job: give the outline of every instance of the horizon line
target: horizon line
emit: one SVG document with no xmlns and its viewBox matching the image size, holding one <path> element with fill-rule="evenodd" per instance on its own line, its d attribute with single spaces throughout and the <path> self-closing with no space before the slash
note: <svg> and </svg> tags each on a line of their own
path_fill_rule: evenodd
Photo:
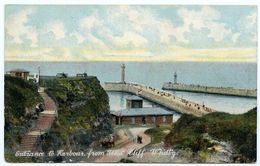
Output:
<svg viewBox="0 0 260 166">
<path fill-rule="evenodd" d="M 57 60 L 53 61 L 52 60 L 48 61 L 44 60 L 40 61 L 42 60 L 4 60 L 4 64 L 6 62 L 63 62 L 61 63 L 68 62 L 77 62 L 81 63 L 88 62 L 123 62 L 121 63 L 128 62 L 139 62 L 143 63 L 148 62 L 200 62 L 204 63 L 202 62 L 210 63 L 208 62 L 223 63 L 256 63 L 259 61 L 240 61 L 242 60 L 234 61 L 227 60 L 227 61 L 208 60 L 198 61 L 200 60 L 83 60 L 73 60 L 65 61 L 67 60 L 61 61 Z"/>
</svg>

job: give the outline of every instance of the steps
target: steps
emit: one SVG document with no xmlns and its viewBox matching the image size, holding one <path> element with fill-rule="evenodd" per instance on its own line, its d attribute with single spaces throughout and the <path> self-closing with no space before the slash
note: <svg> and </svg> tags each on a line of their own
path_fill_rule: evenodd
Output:
<svg viewBox="0 0 260 166">
<path fill-rule="evenodd" d="M 55 119 L 57 109 L 54 101 L 53 101 L 42 89 L 38 91 L 44 100 L 45 107 L 45 111 L 41 112 L 36 123 L 35 127 L 31 128 L 29 132 L 25 135 L 22 138 L 22 140 L 19 149 L 21 151 L 35 151 L 37 147 L 38 139 L 40 136 L 50 129 Z"/>
<path fill-rule="evenodd" d="M 19 150 L 22 151 L 32 151 L 36 150 L 35 147 L 37 146 L 35 146 L 37 142 L 37 140 L 39 136 L 40 135 L 32 135 L 26 134 L 22 139 L 22 140 Z"/>
<path fill-rule="evenodd" d="M 44 131 L 50 129 L 51 126 L 54 120 L 54 117 L 46 115 L 40 115 L 40 116 L 37 122 L 36 127 L 36 128 Z"/>
</svg>

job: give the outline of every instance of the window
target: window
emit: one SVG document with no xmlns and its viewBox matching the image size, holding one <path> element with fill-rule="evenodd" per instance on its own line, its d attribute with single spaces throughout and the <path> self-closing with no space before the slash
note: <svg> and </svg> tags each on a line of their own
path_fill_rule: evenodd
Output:
<svg viewBox="0 0 260 166">
<path fill-rule="evenodd" d="M 135 117 L 132 117 L 132 124 L 135 124 Z"/>
<path fill-rule="evenodd" d="M 153 123 L 157 122 L 156 121 L 156 117 L 154 115 L 152 118 Z"/>
</svg>

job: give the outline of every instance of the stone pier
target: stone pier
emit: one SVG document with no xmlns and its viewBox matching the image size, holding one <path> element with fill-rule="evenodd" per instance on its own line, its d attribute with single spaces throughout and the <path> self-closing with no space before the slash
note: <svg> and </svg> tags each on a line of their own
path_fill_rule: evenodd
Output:
<svg viewBox="0 0 260 166">
<path fill-rule="evenodd" d="M 183 84 L 177 83 L 167 82 L 166 84 L 165 82 L 162 88 L 162 89 L 166 90 L 185 91 L 189 92 L 206 93 L 212 94 L 227 95 L 234 96 L 247 97 L 251 97 L 256 98 L 257 96 L 257 89 L 241 89 L 229 87 L 214 87 L 210 86 L 194 85 Z"/>
<path fill-rule="evenodd" d="M 179 113 L 183 113 L 190 114 L 197 116 L 201 116 L 211 112 L 217 111 L 203 105 L 199 104 L 187 100 L 176 96 L 167 92 L 156 89 L 152 87 L 139 84 L 131 83 L 111 82 L 105 82 L 104 87 L 105 91 L 112 91 L 125 92 L 137 95 L 155 103 L 159 104 L 171 110 L 173 110 Z"/>
</svg>

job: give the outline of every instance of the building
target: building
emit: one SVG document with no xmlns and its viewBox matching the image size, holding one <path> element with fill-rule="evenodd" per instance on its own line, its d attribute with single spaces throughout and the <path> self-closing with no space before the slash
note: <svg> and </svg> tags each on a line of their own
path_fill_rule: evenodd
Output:
<svg viewBox="0 0 260 166">
<path fill-rule="evenodd" d="M 155 125 L 168 124 L 172 124 L 173 120 L 173 113 L 158 107 L 147 107 L 143 108 L 143 99 L 137 96 L 132 95 L 134 96 L 127 97 L 126 100 L 126 109 L 123 109 L 119 111 L 111 111 L 110 113 L 112 117 L 113 123 L 117 125 L 124 125 L 135 124 L 146 125 L 150 125 L 157 124 Z"/>
<path fill-rule="evenodd" d="M 128 97 L 126 99 L 126 108 L 142 108 L 143 106 L 143 99 L 137 96 L 133 96 L 135 95 Z"/>
<path fill-rule="evenodd" d="M 28 81 L 31 81 L 35 83 L 39 83 L 39 77 L 40 79 L 39 74 L 35 74 L 33 75 L 29 75 L 27 78 Z"/>
<path fill-rule="evenodd" d="M 29 71 L 22 69 L 14 69 L 6 73 L 9 75 L 13 77 L 19 77 L 23 79 L 27 80 L 27 79 L 29 75 Z"/>
<path fill-rule="evenodd" d="M 61 78 L 67 78 L 68 76 L 68 74 L 66 73 L 58 73 L 57 72 L 56 77 Z"/>
<path fill-rule="evenodd" d="M 170 112 L 158 107 L 150 107 L 152 108 L 147 107 L 145 108 L 135 108 L 125 109 L 118 111 L 111 111 L 112 120 L 114 124 L 119 125 L 139 124 L 142 125 L 155 125 L 168 124 L 172 124 L 173 120 L 173 113 Z"/>
<path fill-rule="evenodd" d="M 79 73 L 75 75 L 77 76 L 75 77 L 87 77 L 88 76 L 87 73 L 81 73 L 83 74 Z"/>
</svg>

